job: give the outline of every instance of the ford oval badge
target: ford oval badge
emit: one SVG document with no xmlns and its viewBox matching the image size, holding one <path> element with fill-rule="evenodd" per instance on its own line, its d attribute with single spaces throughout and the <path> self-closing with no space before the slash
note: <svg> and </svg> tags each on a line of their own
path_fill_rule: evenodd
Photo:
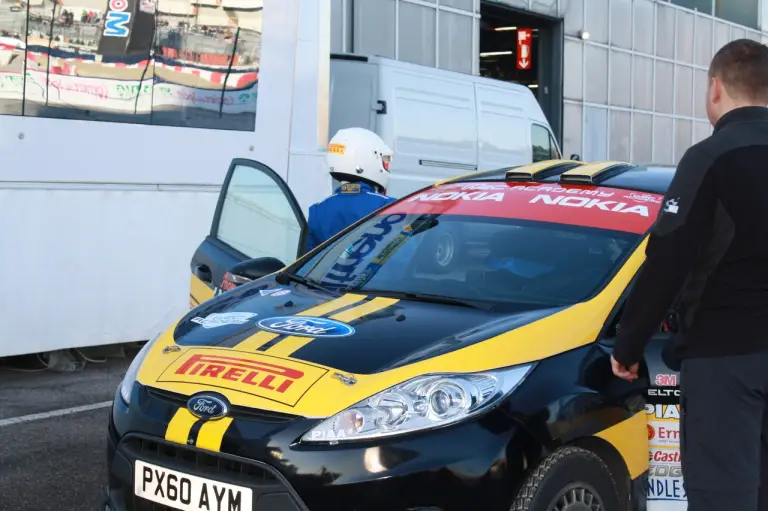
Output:
<svg viewBox="0 0 768 511">
<path fill-rule="evenodd" d="M 344 337 L 349 336 L 355 333 L 355 329 L 348 324 L 326 318 L 299 316 L 289 316 L 287 317 L 275 317 L 262 319 L 257 323 L 260 328 L 275 333 L 298 336 L 321 337 Z"/>
<path fill-rule="evenodd" d="M 194 395 L 187 400 L 187 409 L 194 415 L 200 418 L 210 420 L 214 420 L 222 418 L 228 413 L 229 409 L 227 402 L 223 399 L 212 393 L 203 393 Z"/>
</svg>

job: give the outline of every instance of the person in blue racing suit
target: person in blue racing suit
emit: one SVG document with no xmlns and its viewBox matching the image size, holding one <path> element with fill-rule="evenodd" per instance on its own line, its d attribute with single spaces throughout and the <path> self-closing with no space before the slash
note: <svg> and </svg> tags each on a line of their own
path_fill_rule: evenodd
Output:
<svg viewBox="0 0 768 511">
<path fill-rule="evenodd" d="M 339 130 L 329 144 L 327 161 L 331 176 L 341 183 L 328 198 L 311 206 L 309 210 L 308 223 L 309 230 L 306 248 L 307 253 L 345 228 L 371 213 L 396 200 L 386 195 L 390 177 L 389 167 L 392 159 L 392 151 L 380 137 L 371 131 L 359 127 Z"/>
</svg>

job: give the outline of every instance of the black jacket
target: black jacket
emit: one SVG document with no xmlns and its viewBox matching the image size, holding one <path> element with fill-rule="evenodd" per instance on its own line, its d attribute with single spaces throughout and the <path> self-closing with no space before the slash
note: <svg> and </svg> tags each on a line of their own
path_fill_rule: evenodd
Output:
<svg viewBox="0 0 768 511">
<path fill-rule="evenodd" d="M 688 149 L 679 163 L 647 245 L 645 263 L 638 274 L 621 319 L 613 357 L 622 364 L 628 365 L 641 361 L 646 342 L 656 331 L 675 300 L 679 299 L 681 330 L 676 351 L 681 358 L 736 355 L 768 350 L 768 107 L 746 107 L 731 111 L 720 119 L 711 136 Z"/>
</svg>

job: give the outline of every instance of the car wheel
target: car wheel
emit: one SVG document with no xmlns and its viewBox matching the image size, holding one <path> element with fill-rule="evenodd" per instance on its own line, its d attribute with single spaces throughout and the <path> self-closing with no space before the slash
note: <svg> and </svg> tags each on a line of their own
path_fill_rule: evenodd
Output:
<svg viewBox="0 0 768 511">
<path fill-rule="evenodd" d="M 577 447 L 564 447 L 554 451 L 530 472 L 520 488 L 510 511 L 612 511 L 621 509 L 617 488 L 609 469 L 600 457 L 591 451 Z"/>
</svg>

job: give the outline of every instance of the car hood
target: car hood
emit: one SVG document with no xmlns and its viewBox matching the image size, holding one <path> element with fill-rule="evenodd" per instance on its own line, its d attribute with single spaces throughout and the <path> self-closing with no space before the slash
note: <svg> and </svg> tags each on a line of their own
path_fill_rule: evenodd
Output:
<svg viewBox="0 0 768 511">
<path fill-rule="evenodd" d="M 525 308 L 502 313 L 466 307 L 359 294 L 334 295 L 297 284 L 281 286 L 270 280 L 240 287 L 196 307 L 158 338 L 139 369 L 138 380 L 143 384 L 186 395 L 205 390 L 218 390 L 233 404 L 314 417 L 329 416 L 384 389 L 418 375 L 439 372 L 473 372 L 532 362 L 593 341 L 612 303 L 612 299 L 587 302 L 564 308 Z"/>
</svg>

